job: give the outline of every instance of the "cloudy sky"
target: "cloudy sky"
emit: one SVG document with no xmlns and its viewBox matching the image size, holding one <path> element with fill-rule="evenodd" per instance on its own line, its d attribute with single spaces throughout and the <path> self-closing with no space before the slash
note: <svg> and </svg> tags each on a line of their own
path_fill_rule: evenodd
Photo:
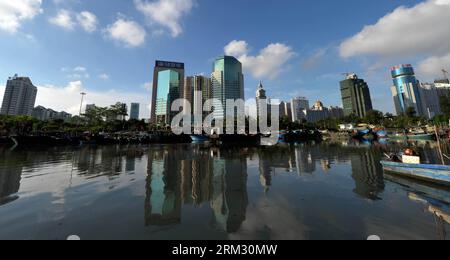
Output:
<svg viewBox="0 0 450 260">
<path fill-rule="evenodd" d="M 141 117 L 149 117 L 148 105 L 151 97 L 152 68 L 156 59 L 185 62 L 188 75 L 211 73 L 213 58 L 225 54 L 234 55 L 243 63 L 245 71 L 246 98 L 253 97 L 259 81 L 263 81 L 271 98 L 288 99 L 294 96 L 306 96 L 312 101 L 319 99 L 327 105 L 341 105 L 339 83 L 344 72 L 355 72 L 369 83 L 376 108 L 386 112 L 394 110 L 390 92 L 389 67 L 401 63 L 414 64 L 420 81 L 430 81 L 441 76 L 441 68 L 450 69 L 450 0 L 376 0 L 315 0 L 109 0 L 0 0 L 0 98 L 2 98 L 7 78 L 15 74 L 30 77 L 39 88 L 37 104 L 78 114 L 81 90 L 88 93 L 87 102 L 105 106 L 120 101 L 142 103 Z"/>
</svg>

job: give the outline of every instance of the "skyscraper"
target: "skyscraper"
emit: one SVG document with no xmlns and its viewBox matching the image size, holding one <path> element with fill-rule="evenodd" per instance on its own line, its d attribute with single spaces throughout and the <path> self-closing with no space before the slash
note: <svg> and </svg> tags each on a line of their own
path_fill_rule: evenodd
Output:
<svg viewBox="0 0 450 260">
<path fill-rule="evenodd" d="M 434 84 L 426 83 L 420 83 L 419 87 L 419 91 L 422 101 L 422 111 L 424 112 L 424 116 L 429 119 L 431 119 L 436 116 L 440 114 L 441 114 L 440 105 L 439 93 L 437 88 L 436 88 Z"/>
<path fill-rule="evenodd" d="M 422 100 L 420 94 L 419 88 L 420 86 L 418 80 L 416 79 L 414 70 L 412 66 L 408 64 L 404 65 L 399 65 L 391 68 L 391 73 L 393 80 L 394 85 L 391 88 L 392 93 L 397 114 L 399 115 L 405 113 L 409 108 L 413 108 L 419 116 L 424 115 Z"/>
<path fill-rule="evenodd" d="M 367 112 L 373 109 L 370 92 L 368 85 L 363 79 L 359 79 L 356 74 L 349 74 L 346 79 L 340 82 L 341 93 L 345 116 L 355 115 L 359 117 L 365 117 Z"/>
<path fill-rule="evenodd" d="M 177 113 L 171 111 L 171 107 L 173 102 L 181 97 L 180 95 L 183 79 L 181 76 L 181 74 L 176 71 L 172 70 L 166 70 L 158 73 L 158 78 L 156 98 L 156 122 L 160 124 L 170 124 L 172 119 Z"/>
<path fill-rule="evenodd" d="M 213 98 L 219 100 L 214 105 L 214 115 L 216 119 L 225 119 L 226 115 L 226 108 L 225 108 L 227 100 L 236 100 L 240 99 L 244 100 L 244 76 L 242 72 L 242 64 L 236 58 L 229 56 L 223 56 L 216 59 L 214 63 L 212 76 L 211 78 L 212 90 L 212 94 Z M 245 114 L 245 111 L 238 111 L 238 113 Z"/>
<path fill-rule="evenodd" d="M 160 88 L 163 88 L 160 93 L 163 94 L 169 92 L 168 89 L 178 89 L 177 98 L 182 96 L 182 92 L 184 85 L 184 76 L 185 72 L 183 63 L 162 61 L 156 61 L 155 64 L 153 79 L 153 90 L 152 94 L 151 115 L 151 123 L 157 123 L 157 103 L 162 106 L 162 103 L 157 101 Z M 172 88 L 169 87 L 170 76 L 172 76 L 173 82 L 177 84 L 172 84 Z M 160 101 L 163 99 L 167 101 L 168 96 L 164 97 L 160 96 Z M 163 106 L 171 108 L 171 103 Z M 167 114 L 167 110 L 164 113 L 165 116 Z M 175 94 L 173 90 L 171 94 Z M 171 73 L 166 72 L 171 70 Z M 161 76 L 164 78 L 161 80 Z M 178 80 L 174 79 L 178 77 Z M 160 113 L 164 112 L 160 110 Z"/>
<path fill-rule="evenodd" d="M 138 103 L 131 103 L 130 114 L 130 119 L 139 120 L 140 110 L 140 104 Z"/>
<path fill-rule="evenodd" d="M 291 103 L 292 119 L 293 122 L 300 121 L 303 119 L 306 119 L 304 111 L 305 110 L 309 109 L 310 106 L 309 101 L 307 98 L 303 97 L 298 97 L 293 99 L 292 99 Z"/>
<path fill-rule="evenodd" d="M 192 102 L 193 108 L 192 112 L 195 114 L 203 114 L 203 118 L 204 118 L 210 113 L 206 112 L 203 112 L 203 105 L 204 105 L 206 101 L 212 98 L 211 79 L 207 77 L 199 75 L 193 77 L 193 91 L 197 92 L 201 92 L 201 96 L 202 97 L 193 95 L 193 100 Z"/>
<path fill-rule="evenodd" d="M 0 113 L 6 115 L 26 115 L 31 116 L 34 108 L 37 93 L 37 89 L 28 77 L 18 77 L 16 74 L 14 77 L 10 77 L 7 82 L 6 88 Z"/>
</svg>

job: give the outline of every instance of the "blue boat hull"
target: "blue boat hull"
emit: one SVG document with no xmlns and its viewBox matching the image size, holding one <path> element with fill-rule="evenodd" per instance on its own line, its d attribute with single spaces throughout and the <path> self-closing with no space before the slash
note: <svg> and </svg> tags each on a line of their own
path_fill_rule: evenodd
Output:
<svg viewBox="0 0 450 260">
<path fill-rule="evenodd" d="M 396 174 L 406 177 L 417 179 L 442 185 L 450 186 L 450 166 L 444 165 L 439 165 L 417 164 L 418 165 L 392 162 L 388 161 L 382 161 L 381 163 L 385 171 Z"/>
<path fill-rule="evenodd" d="M 190 136 L 192 141 L 195 142 L 204 142 L 209 141 L 209 138 L 205 136 L 201 135 L 192 135 Z"/>
</svg>

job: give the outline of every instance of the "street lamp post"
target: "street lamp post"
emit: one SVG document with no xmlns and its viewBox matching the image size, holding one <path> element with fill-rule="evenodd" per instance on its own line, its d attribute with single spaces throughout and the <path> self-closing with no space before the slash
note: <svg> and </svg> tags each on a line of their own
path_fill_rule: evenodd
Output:
<svg viewBox="0 0 450 260">
<path fill-rule="evenodd" d="M 86 95 L 87 94 L 83 92 L 79 94 L 81 94 L 81 102 L 80 106 L 79 115 L 81 118 L 82 109 L 84 98 Z"/>
</svg>

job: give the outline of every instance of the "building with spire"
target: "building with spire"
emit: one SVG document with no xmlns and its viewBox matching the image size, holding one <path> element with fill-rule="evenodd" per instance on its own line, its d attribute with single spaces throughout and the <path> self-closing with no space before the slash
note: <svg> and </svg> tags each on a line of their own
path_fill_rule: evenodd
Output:
<svg viewBox="0 0 450 260">
<path fill-rule="evenodd" d="M 265 102 L 267 104 L 269 103 L 267 99 L 266 92 L 262 84 L 262 82 L 260 82 L 256 92 L 256 97 L 257 113 L 257 117 L 260 117 L 261 115 L 260 107 L 261 103 L 261 102 Z M 267 110 L 266 112 L 268 112 Z"/>
</svg>

